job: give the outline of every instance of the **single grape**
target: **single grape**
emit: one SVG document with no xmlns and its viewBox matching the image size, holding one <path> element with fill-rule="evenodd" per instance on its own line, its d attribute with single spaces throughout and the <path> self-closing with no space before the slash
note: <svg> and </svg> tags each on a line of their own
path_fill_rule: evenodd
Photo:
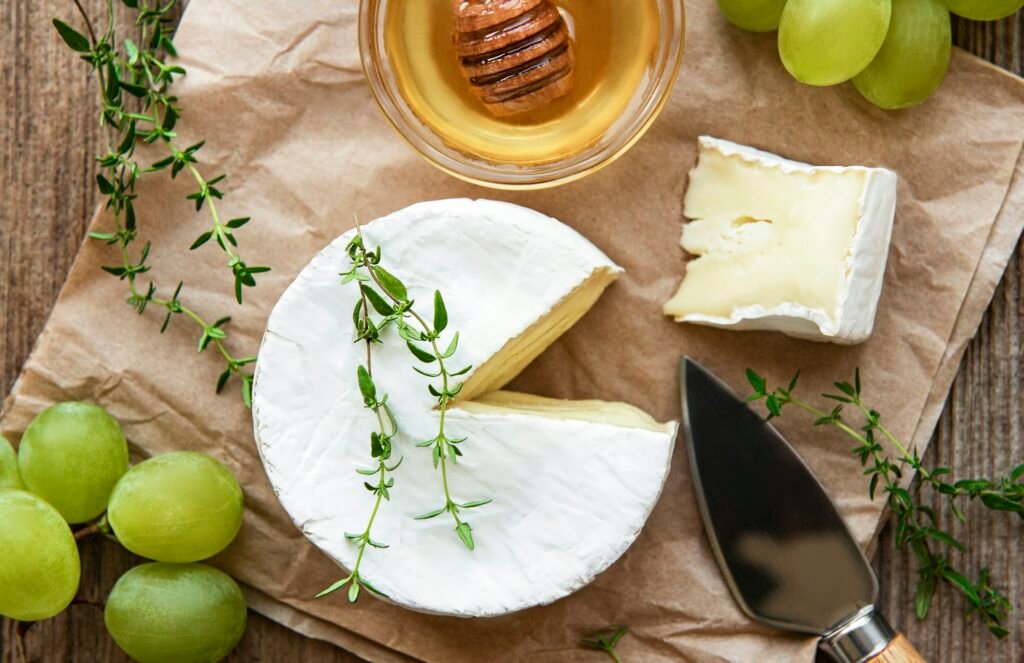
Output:
<svg viewBox="0 0 1024 663">
<path fill-rule="evenodd" d="M 131 569 L 118 580 L 110 594 L 105 607 L 104 618 L 107 629 L 115 641 L 127 654 L 140 663 L 210 663 L 221 660 L 236 646 L 244 632 L 247 618 L 246 604 L 240 589 L 233 579 L 221 571 L 204 564 L 184 564 L 149 563 Z"/>
<path fill-rule="evenodd" d="M 22 479 L 29 490 L 53 505 L 69 523 L 81 523 L 96 518 L 106 510 L 111 490 L 128 468 L 128 447 L 118 422 L 102 408 L 88 403 L 66 402 L 48 408 L 39 414 L 27 427 L 19 448 L 19 462 Z"/>
<path fill-rule="evenodd" d="M 236 536 L 241 526 L 244 508 L 243 494 L 237 481 L 230 471 L 216 460 L 196 452 L 176 452 L 152 458 L 132 468 L 117 484 L 111 496 L 108 512 L 109 522 L 121 544 L 138 555 L 163 562 L 194 562 L 213 556 L 225 548 Z"/>
<path fill-rule="evenodd" d="M 1024 4 L 1024 0 L 945 0 L 949 10 L 958 15 L 969 19 L 986 21 L 1004 18 L 1018 11 Z"/>
<path fill-rule="evenodd" d="M 949 11 L 941 0 L 893 0 L 893 12 L 889 33 L 879 53 L 869 66 L 853 79 L 853 84 L 863 96 L 877 106 L 886 109 L 906 108 L 921 103 L 935 91 L 945 78 L 951 55 L 951 23 Z"/>
<path fill-rule="evenodd" d="M 786 69 L 798 80 L 807 84 L 821 86 L 837 84 L 850 79 L 868 66 L 880 49 L 887 33 L 891 16 L 891 0 L 788 0 L 783 11 L 779 29 L 778 41 L 780 55 Z"/>
<path fill-rule="evenodd" d="M 77 592 L 80 576 L 80 564 L 77 546 L 69 526 L 56 510 L 37 496 L 21 490 L 0 491 L 0 615 L 22 621 L 35 621 L 50 618 L 64 610 Z"/>
<path fill-rule="evenodd" d="M 25 488 L 21 478 L 18 463 L 17 456 L 13 448 L 7 439 L 0 435 L 0 491 L 12 489 L 15 490 L 24 490 Z"/>
<path fill-rule="evenodd" d="M 731 23 L 742 29 L 755 32 L 768 32 L 778 28 L 786 0 L 717 0 L 720 10 Z"/>
</svg>

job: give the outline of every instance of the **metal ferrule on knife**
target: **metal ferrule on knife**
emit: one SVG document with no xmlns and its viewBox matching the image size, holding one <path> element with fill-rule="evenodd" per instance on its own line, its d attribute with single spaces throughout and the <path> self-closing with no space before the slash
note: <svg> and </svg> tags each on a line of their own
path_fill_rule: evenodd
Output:
<svg viewBox="0 0 1024 663">
<path fill-rule="evenodd" d="M 881 653 L 897 635 L 882 614 L 873 605 L 864 608 L 839 624 L 831 631 L 825 634 L 822 639 L 822 645 L 839 663 L 858 663 L 869 659 Z"/>
</svg>

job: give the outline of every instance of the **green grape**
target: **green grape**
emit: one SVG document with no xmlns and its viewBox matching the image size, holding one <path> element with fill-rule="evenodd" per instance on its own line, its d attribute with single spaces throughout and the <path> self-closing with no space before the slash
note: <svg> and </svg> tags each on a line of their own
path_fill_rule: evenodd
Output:
<svg viewBox="0 0 1024 663">
<path fill-rule="evenodd" d="M 768 32 L 778 28 L 786 0 L 717 0 L 720 10 L 731 23 L 742 29 L 755 32 Z"/>
<path fill-rule="evenodd" d="M 861 94 L 875 105 L 885 109 L 906 108 L 921 103 L 935 91 L 945 78 L 951 55 L 951 23 L 949 11 L 941 0 L 893 0 L 893 12 L 889 33 L 879 53 L 869 66 L 853 79 L 853 84 Z"/>
<path fill-rule="evenodd" d="M 17 456 L 13 448 L 7 440 L 0 434 L 0 491 L 12 489 L 15 490 L 24 490 L 24 485 L 21 478 L 18 463 Z"/>
<path fill-rule="evenodd" d="M 106 510 L 111 490 L 128 468 L 128 447 L 124 436 L 116 420 L 100 407 L 88 403 L 66 402 L 47 408 L 30 423 L 23 436 L 19 450 L 19 462 L 22 479 L 28 488 L 54 506 L 69 523 L 81 523 L 96 518 Z"/>
<path fill-rule="evenodd" d="M 105 607 L 104 618 L 107 629 L 117 644 L 131 657 L 140 663 L 210 663 L 221 660 L 237 645 L 245 630 L 247 615 L 246 604 L 240 589 L 233 579 L 221 571 L 204 564 L 184 564 L 149 563 L 131 569 L 118 580 L 110 594 Z"/>
<path fill-rule="evenodd" d="M 807 84 L 821 86 L 838 84 L 851 78 L 868 66 L 880 49 L 887 33 L 891 15 L 891 0 L 788 0 L 782 14 L 778 38 L 780 55 L 785 67 L 796 79 Z"/>
<path fill-rule="evenodd" d="M 42 499 L 25 491 L 10 490 L 0 493 L 0 615 L 22 621 L 36 621 L 53 617 L 66 608 L 77 592 L 80 576 L 80 563 L 76 543 L 68 525 L 60 514 Z"/>
<path fill-rule="evenodd" d="M 1004 18 L 1018 11 L 1024 4 L 1024 0 L 945 0 L 949 10 L 958 15 L 969 19 L 986 21 Z"/>
<path fill-rule="evenodd" d="M 121 544 L 138 555 L 163 562 L 193 562 L 213 556 L 225 548 L 236 536 L 242 523 L 244 504 L 243 494 L 237 481 L 228 469 L 212 458 L 195 452 L 176 452 L 152 458 L 132 468 L 118 483 L 111 496 L 108 512 L 109 522 Z"/>
</svg>

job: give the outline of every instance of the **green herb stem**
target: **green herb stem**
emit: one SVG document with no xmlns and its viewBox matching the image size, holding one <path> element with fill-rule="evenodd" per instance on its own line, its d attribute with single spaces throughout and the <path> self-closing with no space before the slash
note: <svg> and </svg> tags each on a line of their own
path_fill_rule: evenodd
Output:
<svg viewBox="0 0 1024 663">
<path fill-rule="evenodd" d="M 798 400 L 790 397 L 785 403 L 793 405 L 819 418 L 830 416 L 827 412 L 816 408 L 807 403 Z M 840 420 L 836 420 L 831 424 L 862 443 L 867 443 L 866 438 L 854 429 Z"/>
<path fill-rule="evenodd" d="M 366 550 L 373 525 L 383 498 L 382 494 L 378 493 L 375 499 L 374 504 L 366 528 L 362 534 L 363 540 L 359 546 L 359 550 L 353 572 L 357 576 L 365 550 Z M 381 461 L 378 468 L 378 477 L 381 484 L 385 481 L 386 467 Z"/>
<path fill-rule="evenodd" d="M 357 544 L 357 558 L 350 575 L 317 594 L 315 598 L 323 598 L 349 585 L 348 597 L 350 602 L 355 603 L 360 595 L 361 587 L 365 586 L 373 592 L 383 596 L 381 592 L 368 583 L 360 574 L 361 566 L 367 547 L 371 545 L 371 531 L 384 497 L 382 493 L 378 491 L 365 529 L 359 535 L 345 535 Z M 380 460 L 378 471 L 378 488 L 386 483 L 386 465 Z"/>
<path fill-rule="evenodd" d="M 74 3 L 79 13 L 83 19 L 90 37 L 90 41 L 94 44 L 98 41 L 88 14 L 80 3 L 80 0 L 73 0 Z"/>
<path fill-rule="evenodd" d="M 173 129 L 182 112 L 176 98 L 167 94 L 176 77 L 186 74 L 183 68 L 163 62 L 167 56 L 176 54 L 167 16 L 177 4 L 175 0 L 157 6 L 146 0 L 123 3 L 138 12 L 135 21 L 140 37 L 139 45 L 126 38 L 119 46 L 115 32 L 114 2 L 107 0 L 107 31 L 99 36 L 80 1 L 73 1 L 85 24 L 88 38 L 55 18 L 54 25 L 63 40 L 87 62 L 98 79 L 102 108 L 99 124 L 108 127 L 106 153 L 97 157 L 101 170 L 96 180 L 114 219 L 115 232 L 90 232 L 91 238 L 120 246 L 121 264 L 102 268 L 128 283 L 128 303 L 142 315 L 150 303 L 166 310 L 162 332 L 174 315 L 182 314 L 200 327 L 199 352 L 213 344 L 227 366 L 216 382 L 218 394 L 233 375 L 241 380 L 243 401 L 250 406 L 252 374 L 243 368 L 255 361 L 254 357 L 235 358 L 227 349 L 225 328 L 231 318 L 222 318 L 211 325 L 180 299 L 181 283 L 170 298 L 157 297 L 157 287 L 151 282 L 144 291 L 138 287 L 137 276 L 150 271 L 146 263 L 151 247 L 147 242 L 136 263 L 129 251 L 138 234 L 135 209 L 136 185 L 142 174 L 169 168 L 172 178 L 186 167 L 199 185 L 199 192 L 189 195 L 198 210 L 208 204 L 213 224 L 211 230 L 199 236 L 193 249 L 214 238 L 228 258 L 228 265 L 234 274 L 236 299 L 241 303 L 243 287 L 256 286 L 254 275 L 270 270 L 265 267 L 248 267 L 232 248 L 238 244 L 232 232 L 249 221 L 245 218 L 223 223 L 214 200 L 224 195 L 214 186 L 225 177 L 206 179 L 195 166 L 202 142 L 182 150 L 175 146 Z M 135 150 L 140 143 L 163 143 L 171 156 L 144 170 L 135 159 Z M 133 97 L 144 112 L 131 112 L 128 104 Z"/>
<path fill-rule="evenodd" d="M 204 193 L 205 198 L 209 208 L 213 223 L 213 231 L 215 239 L 229 258 L 234 259 L 236 255 L 231 248 L 231 235 L 228 231 L 226 226 L 222 224 L 218 210 L 213 198 L 209 193 L 209 184 L 200 172 L 192 164 L 188 164 L 187 168 Z"/>
<path fill-rule="evenodd" d="M 122 226 L 119 218 L 114 216 L 118 231 L 116 235 L 121 239 L 119 243 L 123 264 L 121 277 L 127 281 L 130 293 L 129 302 L 141 315 L 150 303 L 167 311 L 161 332 L 166 329 L 172 317 L 177 314 L 184 315 L 195 323 L 202 331 L 199 343 L 199 352 L 205 350 L 208 345 L 212 344 L 224 360 L 226 366 L 225 370 L 219 377 L 216 391 L 220 394 L 229 378 L 234 377 L 241 379 L 243 400 L 247 406 L 251 406 L 251 391 L 253 375 L 244 368 L 255 361 L 255 357 L 236 358 L 229 351 L 225 343 L 226 333 L 223 328 L 231 318 L 223 318 L 216 323 L 211 325 L 195 311 L 181 303 L 178 296 L 182 284 L 171 299 L 166 299 L 156 296 L 155 286 L 151 283 L 145 295 L 139 291 L 135 276 L 140 273 L 132 263 L 128 250 L 128 242 L 123 239 L 126 232 Z"/>
<path fill-rule="evenodd" d="M 937 476 L 923 465 L 916 453 L 912 453 L 890 430 L 881 423 L 877 414 L 864 405 L 858 397 L 850 400 L 852 404 L 857 407 L 869 422 L 874 416 L 875 422 L 872 426 L 888 440 L 897 451 L 900 462 L 913 468 L 921 480 L 952 499 L 965 496 L 972 497 L 997 496 L 1020 502 L 1024 490 L 1013 487 L 1013 479 L 1009 480 L 1010 488 L 984 488 L 972 489 L 967 485 L 984 480 L 974 479 L 951 484 L 941 479 L 941 473 Z M 790 394 L 785 402 L 793 405 L 819 418 L 829 417 L 829 414 L 795 398 Z M 866 437 L 839 419 L 835 419 L 831 424 L 865 445 L 872 444 Z M 878 449 L 873 449 L 872 458 L 876 460 L 882 459 Z M 1018 511 L 1012 508 L 996 510 L 1005 510 Z"/>
<path fill-rule="evenodd" d="M 362 294 L 361 303 L 357 305 L 357 310 L 368 311 L 371 306 L 383 317 L 379 326 L 368 324 L 377 340 L 382 329 L 393 323 L 418 361 L 428 365 L 437 364 L 437 373 L 415 367 L 416 372 L 431 378 L 440 378 L 440 386 L 430 385 L 428 390 L 437 399 L 439 414 L 438 431 L 434 438 L 417 443 L 417 447 L 431 447 L 434 466 L 440 469 L 445 502 L 442 507 L 416 517 L 417 520 L 427 520 L 446 512 L 452 516 L 457 536 L 469 550 L 474 550 L 475 546 L 471 525 L 459 516 L 462 509 L 476 508 L 489 503 L 488 499 L 459 503 L 452 499 L 448 463 L 457 463 L 457 458 L 463 454 L 459 447 L 466 439 L 451 439 L 447 433 L 447 410 L 462 388 L 463 383 L 453 384 L 453 378 L 468 372 L 471 366 L 452 372 L 447 361 L 457 350 L 459 339 L 457 331 L 453 336 L 447 349 L 442 350 L 437 341 L 448 325 L 447 310 L 440 292 L 436 290 L 434 300 L 434 323 L 430 324 L 414 307 L 406 289 L 399 279 L 380 266 L 380 247 L 372 252 L 366 248 L 357 219 L 355 236 L 348 248 L 352 268 L 344 276 L 343 282 L 358 281 Z M 417 344 L 424 342 L 429 343 L 429 351 Z M 406 318 L 414 321 L 417 329 L 407 323 Z M 365 268 L 366 274 L 358 273 L 360 268 Z"/>
<path fill-rule="evenodd" d="M 622 663 L 621 659 L 616 650 L 617 647 L 622 638 L 629 633 L 629 627 L 624 626 L 619 629 L 598 635 L 591 639 L 584 639 L 580 641 L 583 646 L 605 652 L 615 663 Z"/>
<path fill-rule="evenodd" d="M 453 398 L 453 392 L 450 386 L 450 374 L 445 364 L 445 357 L 438 345 L 437 340 L 441 331 L 434 328 L 412 307 L 412 301 L 398 298 L 382 283 L 376 269 L 371 265 L 368 271 L 376 286 L 389 297 L 396 306 L 407 306 L 407 312 L 418 324 L 423 336 L 429 342 L 434 361 L 438 364 L 439 376 L 442 382 L 438 397 L 439 423 L 437 436 L 433 440 L 433 457 L 440 468 L 445 504 L 442 510 L 449 513 L 453 519 L 456 533 L 470 551 L 476 548 L 470 525 L 459 517 L 460 508 L 473 508 L 490 502 L 490 500 L 473 502 L 474 507 L 466 507 L 452 500 L 448 479 L 447 463 L 449 458 L 454 462 L 456 457 L 462 454 L 447 436 L 445 427 L 447 410 Z"/>
<path fill-rule="evenodd" d="M 389 490 L 394 484 L 394 480 L 387 477 L 387 472 L 393 472 L 401 464 L 401 459 L 393 466 L 386 465 L 392 454 L 392 440 L 398 431 L 397 424 L 389 408 L 386 395 L 380 398 L 373 377 L 372 346 L 380 342 L 380 326 L 373 323 L 369 301 L 361 284 L 367 277 L 359 273 L 362 263 L 357 253 L 352 256 L 351 268 L 348 273 L 360 288 L 360 298 L 356 308 L 356 342 L 364 342 L 366 363 L 357 370 L 357 381 L 366 407 L 374 412 L 378 427 L 376 432 L 370 435 L 370 454 L 378 462 L 375 470 L 356 470 L 364 476 L 376 475 L 377 481 L 376 485 L 365 482 L 364 486 L 375 495 L 374 503 L 366 526 L 362 532 L 357 534 L 345 533 L 346 538 L 358 547 L 357 558 L 349 576 L 337 582 L 319 594 L 317 598 L 331 594 L 348 585 L 348 597 L 350 602 L 357 602 L 362 586 L 377 594 L 382 593 L 363 579 L 360 572 L 367 546 L 383 548 L 387 546 L 373 540 L 371 535 L 382 501 L 391 499 Z M 385 423 L 385 413 L 390 424 Z"/>
<path fill-rule="evenodd" d="M 951 566 L 947 557 L 933 551 L 932 544 L 938 544 L 964 552 L 965 546 L 940 527 L 935 511 L 920 500 L 921 485 L 930 485 L 938 494 L 946 496 L 955 517 L 963 522 L 967 517 L 955 502 L 958 497 L 978 498 L 988 509 L 1016 513 L 1024 519 L 1024 465 L 1019 466 L 998 482 L 982 479 L 971 479 L 952 482 L 943 478 L 951 472 L 945 467 L 927 471 L 916 451 L 912 451 L 881 423 L 881 414 L 862 401 L 860 371 L 856 372 L 853 382 L 835 382 L 838 392 L 822 395 L 837 404 L 830 412 L 793 397 L 799 373 L 784 387 L 769 390 L 763 377 L 748 369 L 746 377 L 755 390 L 749 401 L 764 400 L 770 419 L 781 415 L 785 406 L 792 405 L 815 416 L 815 426 L 831 425 L 861 443 L 854 451 L 866 468 L 865 475 L 870 476 L 869 495 L 873 500 L 879 484 L 888 496 L 887 503 L 896 521 L 895 540 L 898 547 L 909 545 L 921 563 L 915 602 L 915 613 L 922 619 L 926 616 L 938 581 L 942 581 L 963 594 L 970 607 L 995 636 L 1004 637 L 1008 632 L 1003 623 L 1012 609 L 1008 600 L 989 583 L 989 571 L 983 568 L 974 582 Z M 843 408 L 851 404 L 866 421 L 858 431 L 843 420 Z M 901 485 L 901 466 L 911 467 L 921 478 L 912 492 Z M 875 437 L 876 431 L 898 452 L 895 462 L 885 455 L 885 450 Z"/>
<path fill-rule="evenodd" d="M 442 482 L 446 505 L 445 509 L 450 513 L 455 523 L 457 532 L 461 530 L 466 526 L 459 517 L 459 511 L 457 503 L 452 500 L 448 483 L 447 458 L 450 453 L 448 449 L 449 442 L 445 434 L 446 413 L 451 399 L 449 395 L 449 373 L 445 366 L 443 354 L 438 345 L 431 326 L 414 310 L 410 309 L 409 313 L 417 321 L 423 332 L 431 336 L 429 341 L 432 351 L 437 362 L 442 382 L 441 395 L 439 399 L 439 429 L 435 442 L 439 450 L 437 455 L 439 459 Z M 471 537 L 470 542 L 466 544 L 471 551 L 474 547 Z M 378 287 L 382 287 L 379 281 L 376 280 Z"/>
</svg>

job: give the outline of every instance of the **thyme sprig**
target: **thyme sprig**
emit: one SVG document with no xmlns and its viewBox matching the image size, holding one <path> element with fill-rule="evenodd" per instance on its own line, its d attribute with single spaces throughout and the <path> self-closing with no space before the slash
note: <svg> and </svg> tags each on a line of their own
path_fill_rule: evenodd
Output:
<svg viewBox="0 0 1024 663">
<path fill-rule="evenodd" d="M 177 0 L 169 0 L 161 6 L 145 0 L 121 0 L 126 7 L 136 12 L 137 42 L 129 38 L 120 40 L 116 33 L 114 0 L 107 1 L 106 28 L 99 33 L 78 1 L 74 3 L 85 24 L 88 37 L 57 18 L 52 21 L 63 41 L 87 63 L 97 79 L 102 105 L 99 122 L 108 129 L 106 150 L 95 158 L 100 166 L 96 184 L 113 219 L 113 231 L 89 233 L 91 238 L 119 248 L 120 264 L 104 266 L 103 270 L 128 283 L 128 302 L 141 316 L 151 304 L 165 311 L 161 334 L 175 315 L 184 315 L 200 328 L 199 353 L 214 345 L 226 365 L 217 382 L 218 394 L 233 375 L 240 378 L 244 403 L 251 405 L 252 374 L 245 367 L 254 362 L 256 357 L 236 357 L 226 348 L 228 317 L 222 317 L 212 324 L 182 302 L 180 281 L 170 298 L 158 296 L 158 288 L 152 281 L 141 287 L 138 278 L 151 270 L 146 263 L 153 245 L 147 241 L 136 254 L 132 250 L 139 233 L 135 206 L 137 184 L 144 174 L 169 168 L 172 179 L 184 170 L 193 176 L 199 190 L 186 196 L 195 202 L 197 212 L 207 207 L 212 221 L 211 229 L 202 233 L 192 245 L 193 250 L 213 239 L 222 248 L 234 278 L 235 297 L 241 305 L 244 288 L 256 286 L 255 275 L 269 271 L 267 266 L 248 266 L 236 251 L 237 241 L 233 232 L 248 223 L 248 217 L 223 221 L 216 202 L 224 196 L 218 187 L 225 178 L 222 174 L 207 180 L 196 166 L 203 141 L 180 149 L 174 129 L 183 111 L 170 89 L 177 78 L 186 74 L 183 68 L 165 61 L 177 53 L 173 43 L 172 13 Z M 136 148 L 145 144 L 161 145 L 170 155 L 146 168 L 136 158 Z"/>
<path fill-rule="evenodd" d="M 356 330 L 355 343 L 365 343 L 366 363 L 357 368 L 357 382 L 366 407 L 374 412 L 378 426 L 370 435 L 370 454 L 377 462 L 377 468 L 355 470 L 360 475 L 377 477 L 376 485 L 364 480 L 364 487 L 376 497 L 365 529 L 360 533 L 345 533 L 345 538 L 358 547 L 357 559 L 349 576 L 336 582 L 315 597 L 320 598 L 333 593 L 349 584 L 348 599 L 353 603 L 357 601 L 362 586 L 381 596 L 386 596 L 360 576 L 360 568 L 367 547 L 382 549 L 390 547 L 371 538 L 371 531 L 383 500 L 390 500 L 390 490 L 394 485 L 394 479 L 387 476 L 400 466 L 402 458 L 392 465 L 387 465 L 393 453 L 393 439 L 398 432 L 397 422 L 389 405 L 387 395 L 379 396 L 372 372 L 372 349 L 375 344 L 382 344 L 380 332 L 397 319 L 393 313 L 376 323 L 372 319 L 366 282 L 371 278 L 359 271 L 365 262 L 361 250 L 361 236 L 357 235 L 346 247 L 350 257 L 350 270 L 343 274 L 343 284 L 353 282 L 359 285 L 360 297 L 353 312 L 353 320 Z"/>
<path fill-rule="evenodd" d="M 584 639 L 580 641 L 583 646 L 603 651 L 616 663 L 623 663 L 616 651 L 617 646 L 621 639 L 629 633 L 629 626 L 624 626 L 614 631 L 597 635 L 592 639 Z"/>
<path fill-rule="evenodd" d="M 870 477 L 868 488 L 872 500 L 880 486 L 896 522 L 895 541 L 898 547 L 910 546 L 920 562 L 915 598 L 915 612 L 920 620 L 926 617 L 938 583 L 942 582 L 962 593 L 968 604 L 968 612 L 977 613 L 983 624 L 997 637 L 1005 637 L 1009 632 L 1003 624 L 1013 607 L 1007 598 L 991 585 L 988 569 L 982 568 L 974 582 L 953 566 L 945 553 L 935 551 L 934 547 L 964 551 L 966 547 L 948 531 L 941 528 L 935 510 L 922 502 L 921 489 L 926 485 L 947 499 L 953 514 L 962 523 L 967 517 L 957 501 L 961 498 L 980 501 L 989 510 L 1012 512 L 1024 519 L 1024 464 L 997 481 L 982 479 L 951 480 L 951 468 L 941 467 L 930 470 L 924 467 L 916 450 L 908 448 L 883 424 L 881 414 L 863 402 L 860 371 L 856 371 L 853 382 L 835 382 L 836 392 L 821 395 L 837 404 L 828 409 L 821 409 L 793 396 L 799 376 L 798 372 L 786 387 L 768 388 L 765 378 L 748 368 L 747 377 L 754 391 L 749 401 L 764 401 L 770 419 L 780 416 L 785 406 L 792 405 L 813 415 L 817 426 L 834 426 L 860 443 L 852 450 L 866 469 L 864 474 Z M 902 472 L 908 468 L 917 474 L 921 480 L 909 490 L 901 485 Z M 847 423 L 843 416 L 845 408 L 853 408 L 864 421 L 861 425 Z M 887 454 L 881 440 L 885 440 L 897 454 L 895 460 Z"/>
<path fill-rule="evenodd" d="M 432 462 L 441 472 L 444 502 L 441 507 L 417 516 L 416 520 L 427 520 L 448 512 L 453 519 L 457 536 L 470 551 L 475 548 L 472 526 L 460 516 L 462 511 L 487 505 L 491 499 L 479 499 L 459 503 L 452 498 L 449 482 L 448 463 L 456 464 L 463 453 L 460 447 L 467 439 L 450 437 L 446 427 L 448 408 L 460 392 L 464 383 L 455 379 L 468 373 L 472 367 L 468 366 L 456 370 L 450 369 L 449 362 L 458 349 L 459 333 L 455 332 L 442 350 L 441 338 L 448 326 L 448 312 L 440 291 L 434 293 L 432 322 L 428 322 L 416 309 L 403 282 L 381 266 L 381 247 L 368 251 L 357 224 L 357 234 L 349 246 L 349 255 L 353 265 L 351 271 L 343 275 L 343 283 L 359 279 L 362 296 L 382 318 L 376 332 L 392 323 L 414 357 L 425 366 L 437 365 L 431 370 L 415 366 L 415 372 L 438 382 L 427 385 L 430 394 L 436 398 L 439 415 L 438 432 L 433 438 L 416 443 L 419 448 L 432 448 Z M 361 300 L 356 309 L 365 308 Z"/>
</svg>

